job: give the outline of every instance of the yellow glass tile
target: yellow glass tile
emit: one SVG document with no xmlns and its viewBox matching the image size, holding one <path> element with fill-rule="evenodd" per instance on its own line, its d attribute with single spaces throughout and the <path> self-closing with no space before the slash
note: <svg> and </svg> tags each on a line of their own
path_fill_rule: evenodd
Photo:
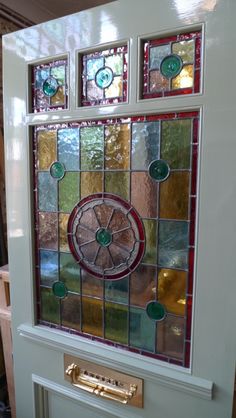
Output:
<svg viewBox="0 0 236 418">
<path fill-rule="evenodd" d="M 158 273 L 158 299 L 165 307 L 168 312 L 178 315 L 184 315 L 185 313 L 186 297 L 186 293 L 187 273 L 183 271 L 168 269 L 161 269 Z"/>
<path fill-rule="evenodd" d="M 118 76 L 120 77 L 114 77 L 114 79 L 111 85 L 106 89 L 105 90 L 105 96 L 106 98 L 110 98 L 121 97 L 122 95 L 122 77 Z"/>
<path fill-rule="evenodd" d="M 60 250 L 62 251 L 69 252 L 68 242 L 67 237 L 67 227 L 69 216 L 69 214 L 59 214 L 59 227 L 60 245 Z"/>
<path fill-rule="evenodd" d="M 61 105 L 59 104 L 63 105 L 65 101 L 64 87 L 59 87 L 56 94 L 55 95 L 51 97 L 51 104 L 52 106 Z"/>
<path fill-rule="evenodd" d="M 103 335 L 103 302 L 100 300 L 92 298 L 84 297 L 82 299 L 82 331 L 86 333 L 102 337 Z"/>
<path fill-rule="evenodd" d="M 56 131 L 40 131 L 38 134 L 38 166 L 39 170 L 48 170 L 53 162 L 57 160 L 56 154 L 57 156 L 56 149 Z"/>
<path fill-rule="evenodd" d="M 160 184 L 160 218 L 169 219 L 187 220 L 189 216 L 188 210 L 189 208 L 189 172 L 172 172 L 169 177 L 166 181 Z"/>
<path fill-rule="evenodd" d="M 81 175 L 81 198 L 82 198 L 91 194 L 98 193 L 103 191 L 103 176 L 101 172 L 82 172 Z"/>
<path fill-rule="evenodd" d="M 125 170 L 129 169 L 130 161 L 130 124 L 115 124 L 117 125 L 106 126 L 105 131 L 105 169 L 121 169 Z"/>
<path fill-rule="evenodd" d="M 177 43 L 173 43 L 172 46 L 172 52 L 175 54 L 179 55 L 182 59 L 184 63 L 189 63 L 194 61 L 194 40 L 189 40 L 187 41 L 182 41 Z"/>
<path fill-rule="evenodd" d="M 193 65 L 185 65 L 182 70 L 178 76 L 172 79 L 172 89 L 188 88 L 193 86 L 193 69 L 194 69 Z"/>
</svg>

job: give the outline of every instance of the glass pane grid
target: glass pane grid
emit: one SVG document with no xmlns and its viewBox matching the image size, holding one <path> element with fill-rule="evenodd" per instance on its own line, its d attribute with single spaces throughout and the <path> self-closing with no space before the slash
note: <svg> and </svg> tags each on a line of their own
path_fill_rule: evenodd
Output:
<svg viewBox="0 0 236 418">
<path fill-rule="evenodd" d="M 143 65 L 143 87 L 142 98 L 144 99 L 198 93 L 200 92 L 201 72 L 201 30 L 195 32 L 187 33 L 158 39 L 146 40 L 143 45 L 144 46 L 143 55 L 144 60 Z"/>
<path fill-rule="evenodd" d="M 195 217 L 199 112 L 180 112 L 161 115 L 152 115 L 139 117 L 42 126 L 35 128 L 34 141 L 34 185 L 36 236 L 35 257 L 37 284 L 37 310 L 39 323 L 119 347 L 125 347 L 131 351 L 189 368 L 189 355 L 191 336 L 191 317 L 195 240 Z M 107 193 L 134 207 L 138 212 L 145 231 L 145 253 L 137 266 L 124 277 L 118 268 L 119 280 L 93 277 L 71 253 L 68 243 L 68 220 L 81 200 L 89 201 L 89 196 L 106 196 Z M 150 163 L 157 159 L 166 160 L 170 168 L 169 176 L 160 182 L 151 177 Z M 90 226 L 85 235 L 79 230 L 80 245 L 87 241 L 95 242 L 91 235 L 95 220 L 89 218 Z M 164 307 L 166 315 L 158 320 L 154 319 L 160 312 L 152 312 L 153 318 L 147 315 L 148 304 L 154 303 L 154 307 Z M 106 219 L 108 206 L 95 206 L 100 224 Z M 104 249 L 110 248 L 109 235 L 100 234 L 106 241 L 101 241 Z M 80 219 L 88 218 L 90 205 L 83 215 Z M 51 171 L 55 163 L 60 163 L 59 170 Z M 87 249 L 83 257 L 90 257 Z M 130 236 L 124 235 L 125 244 Z M 119 225 L 126 221 L 120 217 Z M 98 250 L 94 246 L 93 255 Z M 55 283 L 59 283 L 56 291 Z M 65 182 L 68 175 L 72 176 Z"/>
</svg>

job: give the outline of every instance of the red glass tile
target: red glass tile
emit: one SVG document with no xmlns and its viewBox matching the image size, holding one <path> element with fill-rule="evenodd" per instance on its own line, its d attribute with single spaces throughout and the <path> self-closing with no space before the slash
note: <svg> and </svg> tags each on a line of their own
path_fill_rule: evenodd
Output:
<svg viewBox="0 0 236 418">
<path fill-rule="evenodd" d="M 199 38 L 197 38 L 195 42 L 195 68 L 200 68 L 201 64 L 201 39 Z"/>
<path fill-rule="evenodd" d="M 196 93 L 200 92 L 200 70 L 195 70 L 194 81 L 194 92 Z"/>
<path fill-rule="evenodd" d="M 185 359 L 184 366 L 187 368 L 191 367 L 190 366 L 190 360 L 191 346 L 190 342 L 185 342 Z"/>
<path fill-rule="evenodd" d="M 190 245 L 194 245 L 195 241 L 195 225 L 196 207 L 196 199 L 197 198 L 193 197 L 191 199 L 191 205 L 190 222 Z"/>
<path fill-rule="evenodd" d="M 168 114 L 152 115 L 148 115 L 146 118 L 147 121 L 153 121 L 160 120 L 173 119 L 177 116 L 176 115 L 175 113 L 170 113 Z"/>
<path fill-rule="evenodd" d="M 198 119 L 194 119 L 193 124 L 193 143 L 198 143 L 198 133 L 199 125 L 199 121 Z"/>
<path fill-rule="evenodd" d="M 191 118 L 198 117 L 199 113 L 198 111 L 195 111 L 191 112 L 183 112 L 177 113 L 177 118 Z"/>
<path fill-rule="evenodd" d="M 150 46 L 156 46 L 164 44 L 167 44 L 171 42 L 176 42 L 177 40 L 177 36 L 169 36 L 171 37 L 161 38 L 163 39 L 150 40 Z"/>
<path fill-rule="evenodd" d="M 175 96 L 188 94 L 192 94 L 193 92 L 192 88 L 183 88 L 181 89 L 169 91 L 165 91 L 164 94 L 164 96 Z"/>
<path fill-rule="evenodd" d="M 182 34 L 178 36 L 178 41 L 190 40 L 190 39 L 198 37 L 201 32 L 190 32 L 192 33 Z"/>
<path fill-rule="evenodd" d="M 191 333 L 192 319 L 192 298 L 193 297 L 189 296 L 187 298 L 187 305 L 186 309 L 187 313 L 186 330 L 186 339 L 189 340 L 191 339 Z"/>
<path fill-rule="evenodd" d="M 195 254 L 194 248 L 190 248 L 189 251 L 189 265 L 188 282 L 188 286 L 187 290 L 188 294 L 192 294 L 193 292 L 193 287 L 194 269 L 194 252 Z"/>
<path fill-rule="evenodd" d="M 170 359 L 169 362 L 170 364 L 179 365 L 177 366 L 182 366 L 183 364 L 183 362 L 178 360 L 172 359 Z"/>
<path fill-rule="evenodd" d="M 198 156 L 198 149 L 197 145 L 193 145 L 192 158 L 192 171 L 191 188 L 191 195 L 196 195 L 197 181 L 197 174 Z"/>
</svg>

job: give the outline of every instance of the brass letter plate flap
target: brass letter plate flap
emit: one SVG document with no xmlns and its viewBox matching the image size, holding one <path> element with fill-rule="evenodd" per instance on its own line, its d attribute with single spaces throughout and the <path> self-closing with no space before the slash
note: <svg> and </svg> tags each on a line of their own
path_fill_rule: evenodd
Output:
<svg viewBox="0 0 236 418">
<path fill-rule="evenodd" d="M 84 390 L 97 396 L 124 404 L 132 405 L 139 408 L 143 408 L 143 380 L 129 375 L 124 374 L 109 368 L 98 365 L 94 363 L 82 360 L 76 357 L 64 354 L 64 361 L 65 379 L 71 383 L 75 387 Z"/>
</svg>

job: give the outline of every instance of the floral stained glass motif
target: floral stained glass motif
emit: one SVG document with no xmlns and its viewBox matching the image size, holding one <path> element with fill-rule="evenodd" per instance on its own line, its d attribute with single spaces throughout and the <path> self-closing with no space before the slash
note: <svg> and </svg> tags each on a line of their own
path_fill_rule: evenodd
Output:
<svg viewBox="0 0 236 418">
<path fill-rule="evenodd" d="M 195 219 L 199 113 L 195 111 L 143 116 L 121 119 L 55 124 L 36 127 L 34 135 L 34 154 L 35 237 L 38 323 L 93 339 L 165 361 L 189 368 L 189 349 L 191 341 L 191 310 L 193 286 L 193 272 L 195 245 Z"/>
<path fill-rule="evenodd" d="M 201 31 L 194 32 L 181 34 L 165 38 L 153 39 L 144 41 L 144 55 L 143 78 L 143 88 L 142 99 L 177 95 L 199 93 L 200 91 L 201 61 Z"/>
<path fill-rule="evenodd" d="M 48 63 L 42 64 L 37 65 L 32 67 L 32 110 L 34 113 L 41 112 L 59 110 L 66 109 L 68 100 L 67 75 L 67 59 L 60 59 L 62 60 L 53 61 Z"/>
<path fill-rule="evenodd" d="M 125 102 L 127 101 L 127 79 L 128 61 L 127 46 L 119 47 L 87 54 L 81 56 L 82 66 L 82 90 L 80 100 L 80 104 L 83 106 L 88 106 L 104 104 L 109 104 Z"/>
</svg>

